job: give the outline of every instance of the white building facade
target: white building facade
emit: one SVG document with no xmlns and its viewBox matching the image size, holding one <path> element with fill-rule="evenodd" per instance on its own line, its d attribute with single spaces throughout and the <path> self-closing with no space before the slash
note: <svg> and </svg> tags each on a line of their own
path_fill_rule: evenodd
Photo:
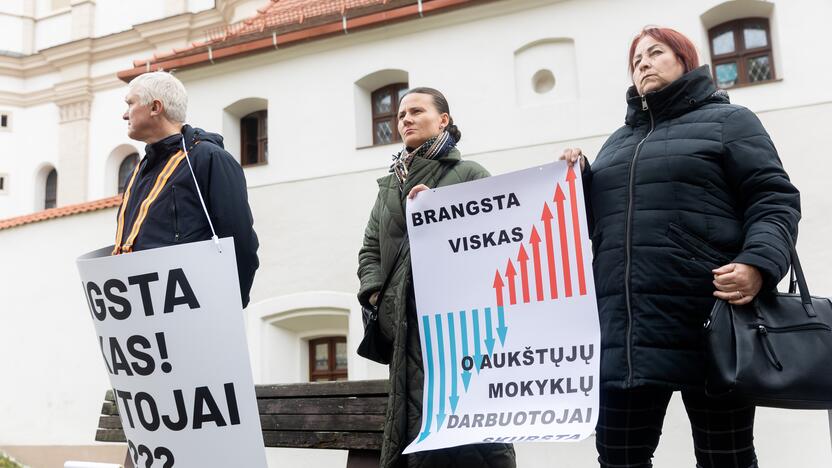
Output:
<svg viewBox="0 0 832 468">
<path fill-rule="evenodd" d="M 225 26 L 251 15 L 262 2 L 257 0 L 150 0 L 138 3 L 126 0 L 7 0 L 0 3 L 0 171 L 5 183 L 0 193 L 0 219 L 44 209 L 46 177 L 54 169 L 58 172 L 57 205 L 62 206 L 116 195 L 118 160 L 143 147 L 139 143 L 125 139 L 119 118 L 123 112 L 123 85 L 114 74 L 135 58 L 186 46 L 203 38 L 206 30 Z"/>
<path fill-rule="evenodd" d="M 309 382 L 316 340 L 345 338 L 347 379 L 385 378 L 387 369 L 354 355 L 362 332 L 357 292 L 357 253 L 377 187 L 398 144 L 374 137 L 374 130 L 383 131 L 383 112 L 373 108 L 376 90 L 400 84 L 437 87 L 448 97 L 453 117 L 463 133 L 460 150 L 496 175 L 554 160 L 565 147 L 579 146 L 592 158 L 610 133 L 624 122 L 629 40 L 648 23 L 675 28 L 696 42 L 702 63 L 717 65 L 733 101 L 756 112 L 775 142 L 786 170 L 802 194 L 803 215 L 799 251 L 814 295 L 832 292 L 832 249 L 825 241 L 832 233 L 832 197 L 826 195 L 824 177 L 832 168 L 825 154 L 832 145 L 832 89 L 823 84 L 832 73 L 832 62 L 822 59 L 832 4 L 826 0 L 671 0 L 502 0 L 496 1 L 424 0 L 424 17 L 416 15 L 417 1 L 391 0 L 384 9 L 411 8 L 398 20 L 357 27 L 359 17 L 345 18 L 338 34 L 313 35 L 317 22 L 295 28 L 309 36 L 296 42 L 264 30 L 251 36 L 271 47 L 254 46 L 241 55 L 221 55 L 230 44 L 248 44 L 242 35 L 195 46 L 210 31 L 256 15 L 255 7 L 279 7 L 283 1 L 148 1 L 133 12 L 130 2 L 115 0 L 72 0 L 52 11 L 48 2 L 17 0 L 0 4 L 0 36 L 8 53 L 0 56 L 0 116 L 8 115 L 0 134 L 0 260 L 0 380 L 0 448 L 26 461 L 47 453 L 87 455 L 89 459 L 120 461 L 117 451 L 92 442 L 107 381 L 75 271 L 74 259 L 84 252 L 112 243 L 116 199 L 118 187 L 118 169 L 125 158 L 143 147 L 125 136 L 123 77 L 172 64 L 189 91 L 188 123 L 225 135 L 227 148 L 244 162 L 262 261 L 245 315 L 255 383 Z M 760 409 L 755 433 L 761 465 L 773 467 L 832 467 L 828 413 Z M 578 444 L 518 444 L 518 467 L 596 467 L 594 439 Z M 694 466 L 689 424 L 679 401 L 673 400 L 655 461 L 657 467 Z M 345 465 L 345 452 L 269 449 L 271 466 L 333 467 Z M 746 24 L 765 25 L 766 46 L 745 54 L 743 47 L 761 36 L 742 36 Z M 56 209 L 30 215 L 47 203 L 48 173 L 57 170 Z M 725 31 L 736 31 L 733 51 L 726 52 Z M 255 132 L 249 125 L 254 118 L 263 127 Z"/>
</svg>

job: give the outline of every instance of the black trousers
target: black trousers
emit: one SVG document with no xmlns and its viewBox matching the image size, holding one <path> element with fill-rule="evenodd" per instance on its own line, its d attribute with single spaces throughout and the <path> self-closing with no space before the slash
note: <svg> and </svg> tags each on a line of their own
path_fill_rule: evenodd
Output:
<svg viewBox="0 0 832 468">
<path fill-rule="evenodd" d="M 659 387 L 640 387 L 628 390 L 602 389 L 600 396 L 600 408 L 598 424 L 596 430 L 596 445 L 599 456 L 598 460 L 601 468 L 652 468 L 651 460 L 659 441 L 665 415 L 673 390 Z M 692 429 L 697 468 L 757 468 L 757 461 L 753 441 L 753 428 L 755 407 L 736 399 L 719 399 L 708 397 L 702 390 L 683 390 L 682 396 Z"/>
</svg>

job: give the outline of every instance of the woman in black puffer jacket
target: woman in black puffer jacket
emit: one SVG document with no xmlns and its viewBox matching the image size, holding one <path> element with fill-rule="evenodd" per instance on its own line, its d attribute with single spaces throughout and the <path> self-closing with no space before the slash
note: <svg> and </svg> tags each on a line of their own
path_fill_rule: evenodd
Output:
<svg viewBox="0 0 832 468">
<path fill-rule="evenodd" d="M 746 468 L 758 466 L 753 445 L 754 407 L 735 399 L 712 399 L 704 393 L 704 361 L 700 330 L 717 297 L 739 305 L 748 303 L 762 290 L 774 289 L 789 267 L 788 243 L 775 224 L 783 224 L 795 235 L 800 214 L 799 193 L 786 174 L 771 140 L 756 116 L 746 108 L 730 104 L 725 92 L 717 91 L 707 66 L 699 67 L 694 46 L 685 36 L 671 29 L 651 28 L 643 30 L 630 45 L 630 65 L 634 85 L 628 90 L 626 124 L 609 137 L 590 168 L 579 149 L 566 149 L 561 159 L 581 164 L 590 213 L 596 286 L 602 335 L 601 379 L 603 384 L 596 443 L 601 467 L 649 467 L 660 436 L 665 411 L 673 391 L 680 390 L 691 422 L 698 468 Z"/>
</svg>

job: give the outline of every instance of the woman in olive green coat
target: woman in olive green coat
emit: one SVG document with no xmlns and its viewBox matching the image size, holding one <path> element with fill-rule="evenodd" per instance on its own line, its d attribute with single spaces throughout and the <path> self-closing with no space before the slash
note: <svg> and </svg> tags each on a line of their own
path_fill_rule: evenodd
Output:
<svg viewBox="0 0 832 468">
<path fill-rule="evenodd" d="M 398 117 L 398 130 L 406 146 L 394 159 L 390 175 L 379 179 L 379 193 L 366 228 L 363 245 L 359 254 L 360 302 L 365 306 L 378 306 L 380 331 L 393 342 L 390 370 L 390 389 L 380 467 L 385 468 L 515 468 L 515 454 L 512 446 L 503 444 L 478 444 L 424 452 L 403 456 L 402 451 L 418 434 L 421 424 L 423 387 L 424 380 L 421 349 L 412 278 L 409 245 L 404 244 L 396 262 L 396 257 L 402 242 L 406 242 L 405 196 L 412 198 L 422 190 L 474 180 L 489 176 L 488 172 L 476 162 L 462 160 L 455 146 L 462 136 L 450 115 L 447 101 L 439 91 L 429 88 L 414 88 L 401 99 Z M 392 275 L 382 297 L 377 296 L 388 274 Z"/>
</svg>

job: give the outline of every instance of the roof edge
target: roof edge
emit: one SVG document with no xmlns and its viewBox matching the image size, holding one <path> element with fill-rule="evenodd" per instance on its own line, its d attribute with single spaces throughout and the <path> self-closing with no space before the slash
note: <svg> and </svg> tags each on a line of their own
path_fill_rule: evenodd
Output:
<svg viewBox="0 0 832 468">
<path fill-rule="evenodd" d="M 96 211 L 109 208 L 118 207 L 123 199 L 121 195 L 115 196 L 88 202 L 48 209 L 21 216 L 0 220 L 0 231 L 38 222 L 84 213 Z"/>
<path fill-rule="evenodd" d="M 344 17 L 338 21 L 316 25 L 279 35 L 264 37 L 255 37 L 243 42 L 223 46 L 222 42 L 214 44 L 200 44 L 198 48 L 207 48 L 207 50 L 189 55 L 181 54 L 185 51 L 175 51 L 172 58 L 169 54 L 159 54 L 159 60 L 134 61 L 134 67 L 117 72 L 117 77 L 126 83 L 144 73 L 163 70 L 180 70 L 213 64 L 218 62 L 263 52 L 312 40 L 316 40 L 361 29 L 367 29 L 387 24 L 421 17 L 461 7 L 485 3 L 494 0 L 424 0 L 421 2 L 352 18 Z"/>
</svg>

